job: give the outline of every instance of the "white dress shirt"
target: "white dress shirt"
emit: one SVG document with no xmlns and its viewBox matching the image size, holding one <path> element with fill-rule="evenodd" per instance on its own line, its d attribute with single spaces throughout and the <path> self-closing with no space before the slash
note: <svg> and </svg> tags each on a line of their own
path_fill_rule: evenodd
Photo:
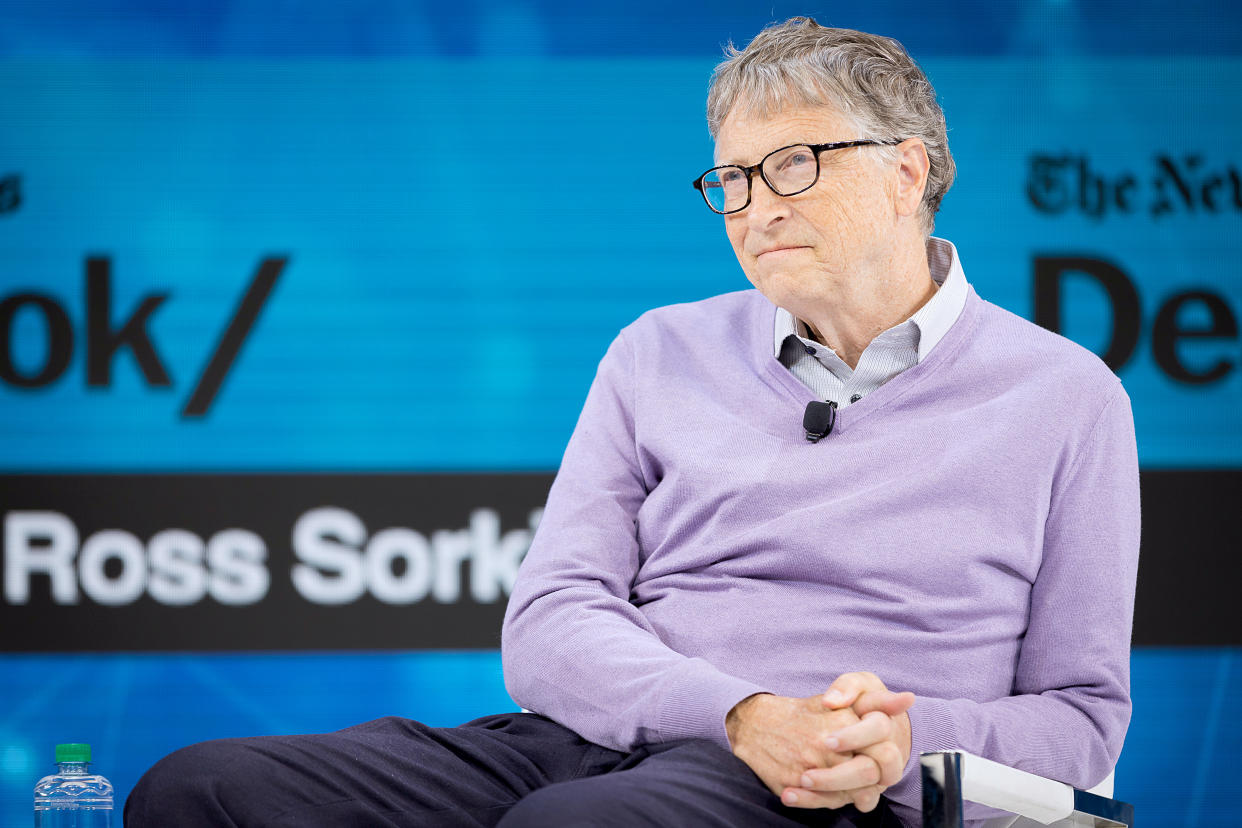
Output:
<svg viewBox="0 0 1242 828">
<path fill-rule="evenodd" d="M 954 244 L 932 236 L 928 241 L 927 250 L 931 277 L 938 287 L 936 293 L 908 319 L 879 334 L 862 352 L 856 368 L 852 369 L 829 347 L 810 339 L 806 325 L 783 307 L 776 309 L 774 330 L 774 351 L 776 358 L 821 399 L 838 403 L 839 408 L 850 405 L 926 357 L 958 318 L 965 304 L 967 293 L 967 284 Z"/>
</svg>

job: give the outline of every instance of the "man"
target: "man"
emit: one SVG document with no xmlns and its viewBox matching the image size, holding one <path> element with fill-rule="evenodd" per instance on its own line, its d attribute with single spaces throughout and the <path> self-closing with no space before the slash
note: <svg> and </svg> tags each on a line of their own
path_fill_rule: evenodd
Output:
<svg viewBox="0 0 1242 828">
<path fill-rule="evenodd" d="M 1129 718 L 1128 650 L 1138 543 L 1137 464 L 1129 402 L 1117 379 L 1091 354 L 980 299 L 969 287 L 952 244 L 929 237 L 935 212 L 954 175 L 941 111 L 925 77 L 896 42 L 798 19 L 768 29 L 717 68 L 708 102 L 717 163 L 694 184 L 719 214 L 742 268 L 757 289 L 649 312 L 619 335 L 602 361 L 509 604 L 503 635 L 505 677 L 514 700 L 530 710 L 443 730 L 391 718 L 332 734 L 211 742 L 176 753 L 152 769 L 126 805 L 127 825 L 905 825 L 917 824 L 919 751 L 958 748 L 1082 786 L 1098 783 L 1116 762 Z"/>
</svg>

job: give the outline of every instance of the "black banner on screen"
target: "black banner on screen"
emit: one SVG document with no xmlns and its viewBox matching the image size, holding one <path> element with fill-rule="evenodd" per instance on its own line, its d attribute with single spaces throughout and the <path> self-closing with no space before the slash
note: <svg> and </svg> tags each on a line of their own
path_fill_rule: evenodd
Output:
<svg viewBox="0 0 1242 828">
<path fill-rule="evenodd" d="M 0 605 L 0 649 L 10 651 L 69 650 L 210 650 L 460 648 L 498 648 L 503 612 L 518 566 L 527 551 L 552 479 L 552 474 L 418 475 L 257 474 L 253 475 L 17 475 L 0 477 L 4 525 L 4 587 Z"/>
<path fill-rule="evenodd" d="M 505 604 L 540 517 L 552 474 L 360 474 L 132 475 L 0 475 L 0 502 L 3 508 L 3 590 L 0 594 L 0 651 L 274 650 L 331 649 L 497 648 Z M 1236 589 L 1242 581 L 1242 523 L 1235 511 L 1242 498 L 1242 471 L 1147 471 L 1142 474 L 1144 525 L 1134 636 L 1135 645 L 1241 645 Z"/>
</svg>

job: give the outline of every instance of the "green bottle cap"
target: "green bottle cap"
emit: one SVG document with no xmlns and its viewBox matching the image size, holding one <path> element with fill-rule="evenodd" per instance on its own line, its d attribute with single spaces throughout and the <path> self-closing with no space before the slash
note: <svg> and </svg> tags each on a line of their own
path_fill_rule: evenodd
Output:
<svg viewBox="0 0 1242 828">
<path fill-rule="evenodd" d="M 91 762 L 91 748 L 89 744 L 79 743 L 56 744 L 55 751 L 55 763 L 74 762 Z"/>
</svg>

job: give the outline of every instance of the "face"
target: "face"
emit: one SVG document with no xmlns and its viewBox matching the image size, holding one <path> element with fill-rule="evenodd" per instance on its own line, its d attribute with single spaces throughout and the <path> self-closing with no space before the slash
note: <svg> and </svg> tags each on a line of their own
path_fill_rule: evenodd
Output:
<svg viewBox="0 0 1242 828">
<path fill-rule="evenodd" d="M 864 154 L 878 151 L 873 146 L 821 152 L 819 181 L 807 191 L 790 197 L 776 196 L 757 173 L 753 179 L 751 204 L 740 212 L 723 216 L 727 234 L 742 268 L 753 285 L 771 301 L 806 320 L 812 307 L 836 296 L 854 280 L 886 277 L 885 263 L 893 249 L 900 215 L 896 202 L 897 176 L 891 166 Z M 833 110 L 825 107 L 790 108 L 770 117 L 749 116 L 734 110 L 717 130 L 716 164 L 753 165 L 775 149 L 798 143 L 826 143 L 868 138 Z"/>
</svg>

